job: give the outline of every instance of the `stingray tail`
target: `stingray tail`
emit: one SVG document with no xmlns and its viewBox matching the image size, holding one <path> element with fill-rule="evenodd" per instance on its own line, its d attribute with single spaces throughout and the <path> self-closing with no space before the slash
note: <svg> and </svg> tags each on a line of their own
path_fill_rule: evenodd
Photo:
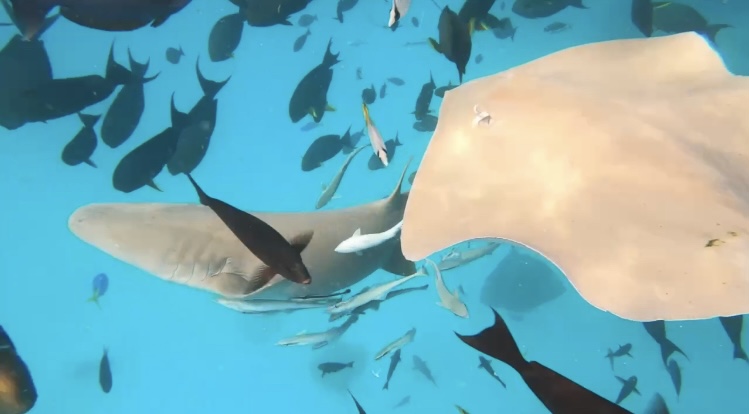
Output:
<svg viewBox="0 0 749 414">
<path fill-rule="evenodd" d="M 505 363 L 521 374 L 529 364 L 522 355 L 507 325 L 500 315 L 492 308 L 495 319 L 494 324 L 475 335 L 471 336 L 464 336 L 456 333 L 459 339 L 476 350 L 492 357 Z"/>
</svg>

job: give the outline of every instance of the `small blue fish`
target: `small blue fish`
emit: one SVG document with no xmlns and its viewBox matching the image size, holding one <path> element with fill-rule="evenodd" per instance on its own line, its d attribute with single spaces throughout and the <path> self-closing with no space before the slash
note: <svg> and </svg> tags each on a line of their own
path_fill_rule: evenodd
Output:
<svg viewBox="0 0 749 414">
<path fill-rule="evenodd" d="M 88 300 L 88 302 L 94 302 L 98 307 L 99 305 L 98 299 L 105 294 L 108 288 L 108 278 L 106 274 L 102 273 L 97 274 L 93 280 L 93 294 Z"/>
</svg>

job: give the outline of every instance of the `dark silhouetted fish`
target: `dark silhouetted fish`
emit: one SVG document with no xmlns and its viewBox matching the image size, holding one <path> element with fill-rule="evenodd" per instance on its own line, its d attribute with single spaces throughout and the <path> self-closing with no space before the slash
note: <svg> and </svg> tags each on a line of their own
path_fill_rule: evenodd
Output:
<svg viewBox="0 0 749 414">
<path fill-rule="evenodd" d="M 432 98 L 436 88 L 431 72 L 430 73 L 430 81 L 423 84 L 415 104 L 415 108 L 414 112 L 412 112 L 417 120 L 422 120 L 431 112 L 429 108 L 430 107 Z"/>
<path fill-rule="evenodd" d="M 409 404 L 410 402 L 410 395 L 408 395 L 401 399 L 395 406 L 394 404 L 393 408 L 399 408 Z"/>
<path fill-rule="evenodd" d="M 105 78 L 99 75 L 92 75 L 79 77 L 48 80 L 22 92 L 17 97 L 17 112 L 27 122 L 43 122 L 74 114 L 106 99 L 112 94 L 117 86 L 128 83 L 132 78 L 130 71 L 114 61 L 113 49 L 110 49 Z"/>
<path fill-rule="evenodd" d="M 99 383 L 101 388 L 104 393 L 109 393 L 111 390 L 113 385 L 113 381 L 110 363 L 108 356 L 108 349 L 104 348 L 103 354 L 100 361 L 99 372 Z"/>
<path fill-rule="evenodd" d="M 395 156 L 397 146 L 401 146 L 402 144 L 399 140 L 397 132 L 395 139 L 390 139 L 385 142 L 386 151 L 388 156 L 388 161 L 391 163 Z M 374 171 L 385 168 L 384 165 L 380 159 L 377 154 L 372 154 L 368 162 L 368 166 L 369 170 Z"/>
<path fill-rule="evenodd" d="M 443 98 L 444 98 L 445 91 L 446 92 L 453 89 L 459 85 L 454 85 L 450 82 L 449 81 L 448 85 L 439 87 L 434 90 L 434 95 Z"/>
<path fill-rule="evenodd" d="M 415 171 L 411 173 L 408 178 L 408 182 L 412 185 L 414 181 L 417 171 Z"/>
<path fill-rule="evenodd" d="M 348 11 L 355 7 L 359 0 L 339 0 L 336 7 L 336 15 L 335 19 L 342 23 L 344 22 L 343 13 Z"/>
<path fill-rule="evenodd" d="M 660 30 L 670 34 L 688 32 L 693 31 L 705 36 L 712 42 L 715 43 L 718 32 L 723 29 L 732 27 L 731 25 L 725 24 L 710 24 L 705 17 L 700 14 L 697 10 L 690 6 L 685 4 L 669 1 L 671 2 L 652 2 L 653 10 L 652 22 L 654 30 Z"/>
<path fill-rule="evenodd" d="M 336 156 L 343 149 L 344 145 L 349 145 L 342 136 L 338 135 L 330 134 L 318 138 L 312 142 L 302 157 L 301 166 L 302 171 L 308 172 L 320 167 L 324 162 L 329 160 Z M 350 133 L 350 127 L 343 136 Z"/>
<path fill-rule="evenodd" d="M 402 86 L 406 83 L 403 80 L 397 77 L 390 77 L 392 78 L 388 78 L 387 81 L 397 86 Z"/>
<path fill-rule="evenodd" d="M 277 274 L 294 283 L 311 284 L 311 277 L 301 258 L 301 254 L 308 245 L 313 236 L 313 231 L 308 231 L 297 235 L 291 241 L 287 241 L 277 230 L 260 219 L 221 200 L 208 196 L 193 179 L 190 174 L 186 174 L 199 197 L 200 203 L 210 208 L 242 243 L 251 252 L 263 263 L 255 271 L 253 275 L 243 275 L 254 287 L 253 291 L 265 285 Z"/>
<path fill-rule="evenodd" d="M 426 115 L 422 120 L 416 121 L 413 125 L 414 129 L 420 132 L 431 132 L 435 131 L 438 122 L 438 118 L 433 115 Z"/>
<path fill-rule="evenodd" d="M 389 384 L 391 380 L 395 370 L 401 360 L 400 356 L 401 354 L 401 349 L 399 348 L 392 354 L 387 375 L 385 384 L 383 385 L 383 389 L 389 389 Z"/>
<path fill-rule="evenodd" d="M 350 130 L 351 126 L 347 131 L 341 138 L 343 142 L 343 146 L 342 151 L 343 154 L 348 154 L 354 150 L 358 145 L 359 142 L 364 135 L 365 130 L 366 126 L 359 131 L 352 134 L 351 135 Z"/>
<path fill-rule="evenodd" d="M 276 25 L 291 25 L 289 18 L 291 15 L 301 11 L 308 5 L 311 0 L 246 0 L 245 17 L 249 25 L 257 27 L 266 27 Z"/>
<path fill-rule="evenodd" d="M 379 91 L 379 98 L 381 99 L 385 98 L 385 97 L 387 93 L 387 83 L 383 83 Z"/>
<path fill-rule="evenodd" d="M 15 346 L 11 338 L 1 325 L 0 327 L 0 413 L 5 414 L 24 414 L 30 411 L 34 407 L 38 397 L 34 381 L 28 367 L 25 362 L 18 354 Z"/>
<path fill-rule="evenodd" d="M 662 359 L 664 366 L 667 366 L 667 359 L 675 352 L 681 353 L 684 357 L 688 359 L 687 355 L 675 344 L 667 338 L 665 322 L 662 320 L 656 320 L 658 321 L 643 322 L 643 325 L 648 333 L 656 342 L 660 347 Z"/>
<path fill-rule="evenodd" d="M 196 63 L 196 71 L 199 82 L 204 95 L 187 114 L 175 113 L 176 122 L 173 122 L 173 127 L 177 130 L 178 138 L 177 145 L 173 154 L 166 165 L 170 174 L 175 175 L 181 173 L 191 173 L 202 161 L 207 153 L 216 122 L 218 102 L 215 95 L 227 84 L 230 78 L 220 82 L 207 80 L 201 73 L 198 59 Z"/>
<path fill-rule="evenodd" d="M 317 15 L 303 14 L 305 15 L 300 16 L 300 17 L 297 24 L 302 27 L 308 27 L 314 22 L 318 20 L 318 19 Z"/>
<path fill-rule="evenodd" d="M 472 336 L 456 335 L 462 342 L 476 350 L 503 362 L 508 365 L 520 375 L 529 388 L 552 414 L 631 414 L 629 411 L 602 397 L 553 370 L 538 362 L 525 360 L 505 322 L 493 308 L 494 320 L 493 325 Z"/>
<path fill-rule="evenodd" d="M 322 374 L 320 375 L 323 377 L 327 374 L 331 373 L 335 373 L 340 371 L 346 368 L 353 368 L 354 361 L 351 362 L 347 363 L 331 362 L 327 362 L 319 364 L 318 367 Z"/>
<path fill-rule="evenodd" d="M 111 148 L 116 148 L 125 142 L 133 134 L 139 123 L 145 108 L 144 84 L 157 78 L 158 74 L 148 78 L 144 77 L 149 67 L 149 61 L 143 64 L 135 61 L 129 48 L 128 55 L 132 77 L 116 95 L 112 103 L 106 113 L 102 122 L 101 133 L 102 141 Z"/>
<path fill-rule="evenodd" d="M 91 297 L 86 301 L 93 302 L 99 307 L 99 298 L 103 296 L 108 290 L 109 281 L 108 276 L 104 273 L 98 273 L 94 278 L 92 282 L 93 292 Z"/>
<path fill-rule="evenodd" d="M 306 43 L 307 39 L 311 34 L 311 32 L 308 28 L 307 31 L 296 39 L 293 46 L 293 51 L 296 52 L 300 51 L 304 46 Z"/>
<path fill-rule="evenodd" d="M 98 167 L 90 159 L 96 149 L 98 141 L 94 126 L 99 119 L 101 115 L 93 115 L 79 114 L 79 117 L 84 126 L 81 129 L 69 143 L 64 148 L 61 157 L 63 162 L 68 165 L 73 166 L 85 163 L 93 167 Z"/>
<path fill-rule="evenodd" d="M 622 388 L 621 388 L 616 400 L 616 404 L 619 404 L 625 399 L 633 392 L 640 396 L 640 391 L 636 388 L 638 380 L 636 376 L 631 376 L 626 379 L 618 376 L 614 377 L 622 384 Z"/>
<path fill-rule="evenodd" d="M 746 351 L 743 348 L 741 343 L 744 317 L 743 315 L 735 315 L 737 316 L 725 317 L 718 317 L 733 346 L 733 359 L 742 359 L 749 363 Z"/>
<path fill-rule="evenodd" d="M 214 62 L 218 62 L 227 60 L 233 57 L 235 52 L 241 41 L 245 20 L 242 9 L 236 13 L 230 14 L 222 17 L 215 23 L 210 32 L 208 42 L 208 48 L 210 60 Z"/>
<path fill-rule="evenodd" d="M 470 25 L 474 26 L 477 30 L 486 30 L 490 29 L 490 25 L 487 20 L 491 8 L 495 2 L 495 0 L 466 0 L 457 15 L 466 26 Z M 491 16 L 495 19 L 497 17 Z"/>
<path fill-rule="evenodd" d="M 436 383 L 430 370 L 426 362 L 419 357 L 414 354 L 413 359 L 414 369 L 418 371 L 423 375 L 431 382 L 436 386 Z"/>
<path fill-rule="evenodd" d="M 17 104 L 16 97 L 21 93 L 45 82 L 52 80 L 53 76 L 50 61 L 43 42 L 40 38 L 48 27 L 57 20 L 59 15 L 55 15 L 46 19 L 44 23 L 33 38 L 26 40 L 20 35 L 14 35 L 0 52 L 0 125 L 8 129 L 17 129 L 26 123 L 24 117 L 15 110 Z M 7 0 L 2 0 L 1 4 L 9 16 L 13 17 L 12 9 Z M 20 32 L 22 26 L 16 24 Z"/>
<path fill-rule="evenodd" d="M 680 395 L 681 385 L 682 384 L 681 369 L 679 365 L 676 360 L 670 359 L 667 365 L 667 370 L 674 386 L 677 396 Z"/>
<path fill-rule="evenodd" d="M 480 64 L 483 60 L 483 56 L 482 54 L 478 54 L 475 58 L 475 62 L 476 64 Z"/>
<path fill-rule="evenodd" d="M 480 355 L 479 356 L 480 365 L 477 367 L 485 371 L 495 379 L 506 389 L 506 384 L 499 377 L 494 371 L 490 360 Z"/>
<path fill-rule="evenodd" d="M 517 31 L 517 28 L 513 26 L 511 19 L 507 17 L 500 19 L 498 19 L 492 15 L 488 15 L 484 22 L 492 32 L 496 39 L 504 39 L 509 38 L 514 41 L 514 38 Z"/>
<path fill-rule="evenodd" d="M 587 7 L 583 5 L 582 0 L 515 0 L 512 9 L 513 12 L 523 17 L 531 19 L 549 17 L 563 10 L 569 6 L 582 9 L 587 9 Z"/>
<path fill-rule="evenodd" d="M 157 27 L 164 23 L 169 17 L 184 8 L 192 0 L 126 0 L 110 1 L 72 0 L 11 0 L 16 18 L 24 24 L 24 37 L 29 38 L 35 34 L 42 24 L 44 18 L 53 7 L 60 6 L 60 14 L 67 19 L 81 26 L 104 31 L 132 31 L 149 25 Z"/>
<path fill-rule="evenodd" d="M 411 22 L 413 26 L 418 28 L 420 24 L 420 23 L 417 17 L 415 17 L 415 16 L 411 18 Z"/>
<path fill-rule="evenodd" d="M 553 22 L 544 27 L 544 32 L 549 33 L 558 33 L 569 29 L 572 27 L 568 24 L 563 22 Z"/>
<path fill-rule="evenodd" d="M 339 62 L 338 58 L 339 54 L 335 54 L 331 53 L 332 39 L 330 39 L 327 46 L 322 62 L 305 75 L 296 87 L 290 99 L 289 108 L 289 115 L 292 122 L 296 123 L 309 114 L 317 124 L 321 121 L 326 110 L 334 110 L 334 108 L 328 104 L 327 94 L 331 84 L 333 75 L 332 66 Z"/>
<path fill-rule="evenodd" d="M 155 177 L 159 174 L 175 153 L 180 134 L 180 127 L 169 126 L 158 134 L 144 142 L 124 156 L 115 168 L 113 175 L 113 187 L 121 192 L 129 193 L 145 186 L 161 191 L 154 181 Z M 186 115 L 179 112 L 174 105 L 174 97 L 172 95 L 171 108 L 172 125 L 179 125 L 180 119 Z"/>
<path fill-rule="evenodd" d="M 651 37 L 653 30 L 653 13 L 654 15 L 652 0 L 632 0 L 631 9 L 631 21 L 645 37 Z"/>
<path fill-rule="evenodd" d="M 171 47 L 167 48 L 166 53 L 165 53 L 167 61 L 173 64 L 178 64 L 183 56 L 185 56 L 184 52 L 181 46 L 178 49 L 173 47 Z"/>
<path fill-rule="evenodd" d="M 632 357 L 630 352 L 632 348 L 632 344 L 628 343 L 626 344 L 618 346 L 620 347 L 615 351 L 610 350 L 612 349 L 608 349 L 608 352 L 606 356 L 610 361 L 610 366 L 613 371 L 614 365 L 614 359 L 618 357 L 627 356 Z"/>
<path fill-rule="evenodd" d="M 375 102 L 377 95 L 376 89 L 375 88 L 373 84 L 368 88 L 366 88 L 362 90 L 361 98 L 362 96 L 362 101 L 368 105 L 370 105 Z"/>
<path fill-rule="evenodd" d="M 473 32 L 473 24 L 467 25 L 463 23 L 456 13 L 451 10 L 448 6 L 445 6 L 441 13 L 438 25 L 439 37 L 439 42 L 432 38 L 427 39 L 434 50 L 444 55 L 447 59 L 455 64 L 459 74 L 459 81 L 461 84 L 465 73 L 467 64 L 470 58 L 472 47 L 471 33 Z"/>
</svg>

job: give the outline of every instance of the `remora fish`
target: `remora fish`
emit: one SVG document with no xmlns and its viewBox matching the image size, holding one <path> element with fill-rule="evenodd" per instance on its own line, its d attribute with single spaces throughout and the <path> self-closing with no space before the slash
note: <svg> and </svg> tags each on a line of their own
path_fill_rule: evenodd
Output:
<svg viewBox="0 0 749 414">
<path fill-rule="evenodd" d="M 376 354 L 374 359 L 378 360 L 390 353 L 396 350 L 400 349 L 404 346 L 412 342 L 415 336 L 416 330 L 415 328 L 412 328 L 399 338 L 384 347 Z"/>
<path fill-rule="evenodd" d="M 358 319 L 358 315 L 351 315 L 341 326 L 332 328 L 323 332 L 307 334 L 308 333 L 303 333 L 278 341 L 276 345 L 283 346 L 296 346 L 311 345 L 314 349 L 318 349 L 327 345 L 342 336 Z"/>
<path fill-rule="evenodd" d="M 272 226 L 288 240 L 305 231 L 313 231 L 315 235 L 301 256 L 312 277 L 312 284 L 306 285 L 288 282 L 282 276 L 276 276 L 262 289 L 255 291 L 243 276 L 253 273 L 262 262 L 244 246 L 210 208 L 198 204 L 128 203 L 93 204 L 79 208 L 68 220 L 69 229 L 80 239 L 121 260 L 165 280 L 212 292 L 225 297 L 240 297 L 251 294 L 253 298 L 283 299 L 312 295 L 325 295 L 350 287 L 380 268 L 395 274 L 406 276 L 416 272 L 415 264 L 403 258 L 398 238 L 371 249 L 364 255 L 345 255 L 334 252 L 334 248 L 358 227 L 380 231 L 391 227 L 402 219 L 408 193 L 401 194 L 401 185 L 406 173 L 404 169 L 397 184 L 389 197 L 371 203 L 342 209 L 308 212 L 284 213 L 252 212 L 255 216 Z"/>
<path fill-rule="evenodd" d="M 436 275 L 436 287 L 440 300 L 437 304 L 450 311 L 457 316 L 464 318 L 468 318 L 469 314 L 466 305 L 460 300 L 457 289 L 454 293 L 450 292 L 445 285 L 439 267 L 434 262 L 429 259 L 424 259 L 434 268 Z"/>
<path fill-rule="evenodd" d="M 328 308 L 328 312 L 332 314 L 347 313 L 374 300 L 380 300 L 388 293 L 395 288 L 417 277 L 428 275 L 421 269 L 412 275 L 379 285 L 369 289 L 352 297 L 347 300 L 336 303 Z"/>
<path fill-rule="evenodd" d="M 223 298 L 218 298 L 216 302 L 230 309 L 243 313 L 250 314 L 265 313 L 290 312 L 307 309 L 313 309 L 326 307 L 341 301 L 337 298 L 324 300 L 319 299 L 311 300 L 293 300 L 253 299 L 246 300 Z"/>
<path fill-rule="evenodd" d="M 490 242 L 489 244 L 476 248 L 466 250 L 461 252 L 454 250 L 442 258 L 438 264 L 440 270 L 444 271 L 461 266 L 491 254 L 502 244 L 495 242 Z"/>
<path fill-rule="evenodd" d="M 301 258 L 301 254 L 308 245 L 314 233 L 310 231 L 301 233 L 290 241 L 286 240 L 278 231 L 260 219 L 254 216 L 218 199 L 208 196 L 193 179 L 190 174 L 186 174 L 198 195 L 200 203 L 211 208 L 216 214 L 246 247 L 263 262 L 248 279 L 258 289 L 266 284 L 277 274 L 296 283 L 307 284 L 311 283 L 311 277 Z"/>
<path fill-rule="evenodd" d="M 391 239 L 399 233 L 403 223 L 401 221 L 388 230 L 379 233 L 361 234 L 361 228 L 359 228 L 354 232 L 352 236 L 342 241 L 335 249 L 336 252 L 341 253 L 351 253 L 362 254 L 362 251 L 378 246 Z"/>
<path fill-rule="evenodd" d="M 351 153 L 348 156 L 336 174 L 328 185 L 324 187 L 323 191 L 318 200 L 315 207 L 317 210 L 323 207 L 332 199 L 335 194 L 350 163 L 353 159 L 366 146 L 360 146 Z"/>
<path fill-rule="evenodd" d="M 379 157 L 385 167 L 389 165 L 386 146 L 381 134 L 374 124 L 370 117 L 368 108 L 366 104 L 362 104 L 363 112 L 371 145 L 375 154 Z"/>
</svg>

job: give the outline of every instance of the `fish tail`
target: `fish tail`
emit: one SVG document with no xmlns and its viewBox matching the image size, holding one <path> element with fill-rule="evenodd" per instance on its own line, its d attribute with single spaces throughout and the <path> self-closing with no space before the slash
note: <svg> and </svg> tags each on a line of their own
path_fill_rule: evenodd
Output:
<svg viewBox="0 0 749 414">
<path fill-rule="evenodd" d="M 612 371 L 614 367 L 614 358 L 613 353 L 611 349 L 608 349 L 608 353 L 606 357 L 607 358 L 610 360 L 610 364 Z"/>
<path fill-rule="evenodd" d="M 660 345 L 661 345 L 661 349 L 662 357 L 664 364 L 666 364 L 669 356 L 676 352 L 680 353 L 688 360 L 688 356 L 675 344 L 667 338 L 664 338 Z"/>
<path fill-rule="evenodd" d="M 129 83 L 134 77 L 133 73 L 128 69 L 118 63 L 114 58 L 114 43 L 112 43 L 108 57 L 105 78 L 110 82 L 116 85 L 121 85 Z"/>
<path fill-rule="evenodd" d="M 353 368 L 354 362 L 355 361 L 351 361 L 351 362 L 347 364 L 347 367 L 352 368 Z"/>
<path fill-rule="evenodd" d="M 508 327 L 505 322 L 496 310 L 492 309 L 495 319 L 494 324 L 475 335 L 471 336 L 466 336 L 455 333 L 461 341 L 480 352 L 490 356 L 507 364 L 520 374 L 528 364 L 522 355 Z"/>
<path fill-rule="evenodd" d="M 725 24 L 709 24 L 705 30 L 704 34 L 712 43 L 716 43 L 716 37 L 719 31 L 725 28 L 732 27 L 731 25 Z"/>
</svg>

